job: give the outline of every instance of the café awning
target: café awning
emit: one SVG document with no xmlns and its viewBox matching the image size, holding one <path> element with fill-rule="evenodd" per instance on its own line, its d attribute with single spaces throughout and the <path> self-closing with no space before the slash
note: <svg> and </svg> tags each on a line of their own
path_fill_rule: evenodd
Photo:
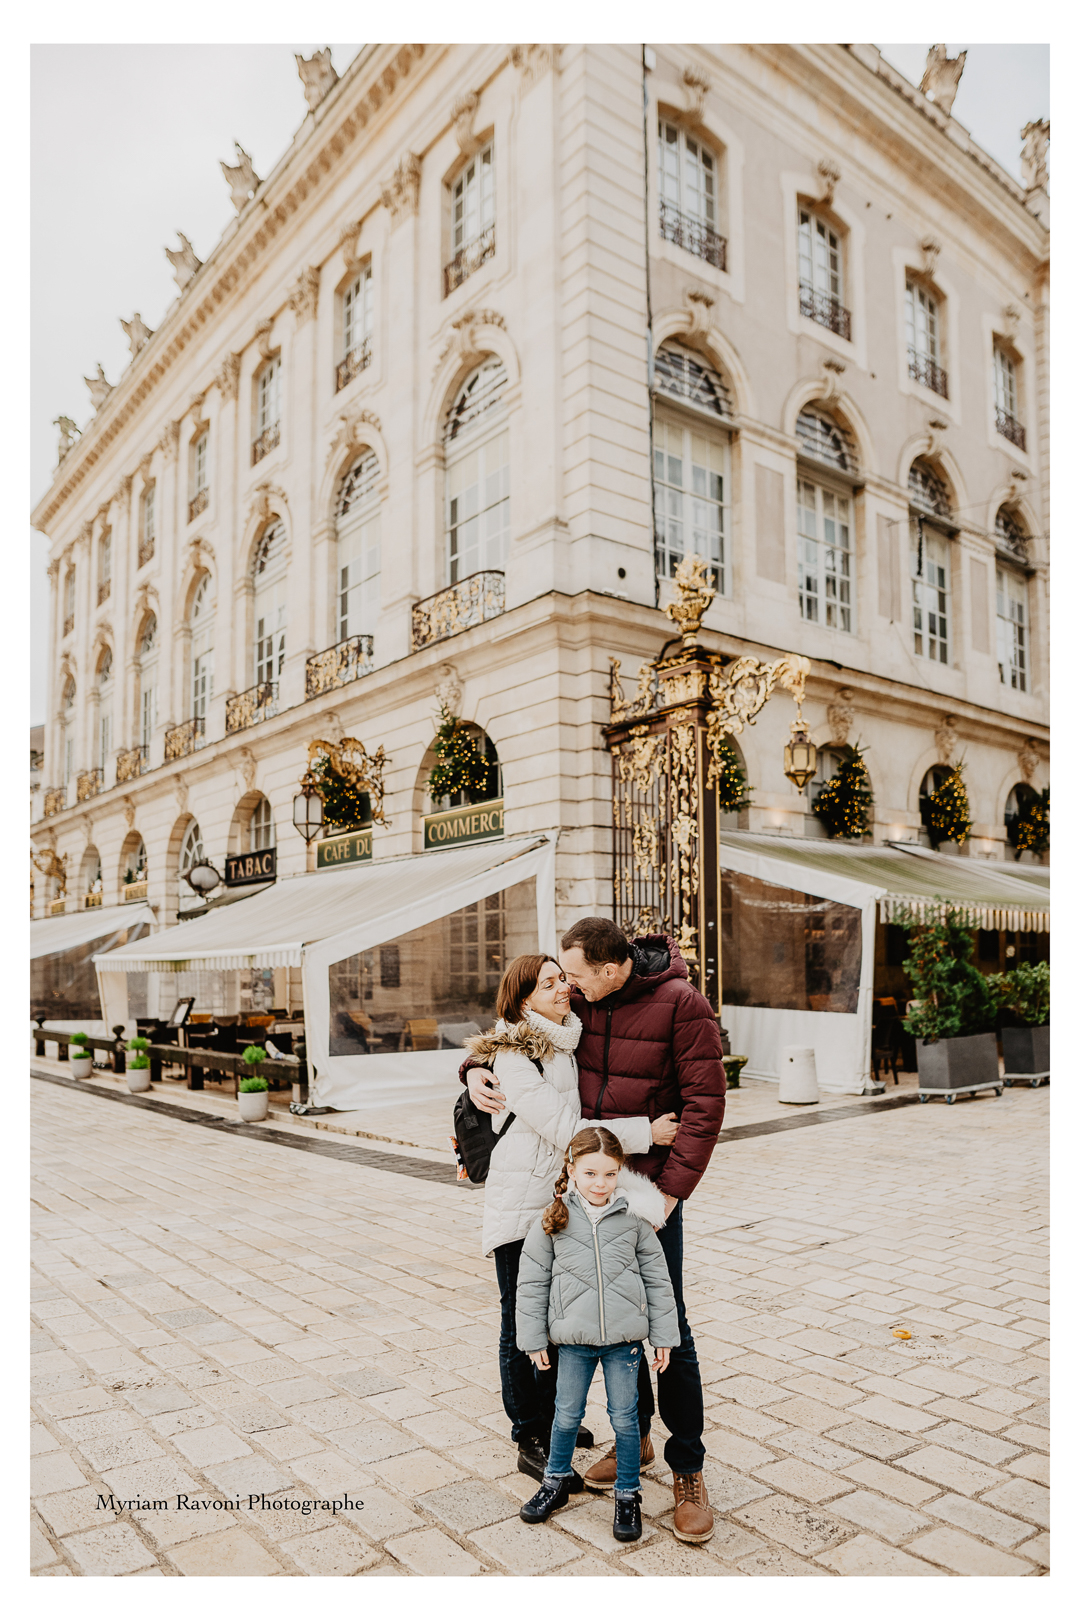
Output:
<svg viewBox="0 0 1080 1620">
<path fill-rule="evenodd" d="M 147 905 L 140 903 L 108 907 L 94 907 L 56 917 L 32 921 L 30 928 L 30 957 L 34 959 L 71 950 L 97 939 L 104 939 L 121 931 L 133 929 L 138 923 L 153 928 L 156 922 L 155 912 Z"/>
</svg>

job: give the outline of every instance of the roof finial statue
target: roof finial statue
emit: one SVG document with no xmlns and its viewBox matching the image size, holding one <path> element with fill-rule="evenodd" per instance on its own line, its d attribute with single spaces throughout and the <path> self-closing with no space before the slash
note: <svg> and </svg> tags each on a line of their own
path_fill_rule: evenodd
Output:
<svg viewBox="0 0 1080 1620">
<path fill-rule="evenodd" d="M 102 365 L 98 362 L 96 376 L 84 379 L 90 393 L 93 406 L 96 411 L 101 407 L 112 391 L 113 385 L 109 383 L 105 376 Z"/>
<path fill-rule="evenodd" d="M 238 213 L 242 211 L 250 197 L 258 188 L 260 181 L 254 170 L 251 157 L 235 140 L 234 145 L 239 162 L 231 167 L 221 160 L 220 167 L 230 187 L 231 200 Z"/>
<path fill-rule="evenodd" d="M 152 330 L 143 321 L 140 313 L 136 311 L 129 322 L 120 317 L 120 323 L 128 340 L 132 358 L 136 357 L 139 352 L 153 334 Z"/>
<path fill-rule="evenodd" d="M 58 448 L 58 462 L 63 460 L 73 447 L 80 432 L 74 421 L 66 416 L 62 415 L 52 423 L 60 429 Z"/>
<path fill-rule="evenodd" d="M 202 261 L 198 259 L 188 238 L 181 231 L 176 232 L 181 245 L 180 249 L 176 250 L 166 247 L 164 250 L 174 270 L 174 279 L 182 292 L 202 266 Z"/>
<path fill-rule="evenodd" d="M 331 50 L 328 45 L 321 50 L 315 51 L 310 59 L 306 59 L 300 54 L 294 53 L 299 75 L 303 84 L 305 98 L 310 112 L 315 110 L 338 80 L 338 75 L 331 62 Z"/>
<path fill-rule="evenodd" d="M 1047 152 L 1050 140 L 1050 121 L 1044 118 L 1028 123 L 1021 131 L 1023 144 L 1021 160 L 1023 183 L 1026 190 L 1044 188 L 1048 185 Z"/>
<path fill-rule="evenodd" d="M 966 60 L 966 51 L 961 52 L 956 58 L 948 58 L 946 44 L 932 44 L 927 54 L 926 65 L 919 88 L 946 116 L 950 115 Z"/>
</svg>

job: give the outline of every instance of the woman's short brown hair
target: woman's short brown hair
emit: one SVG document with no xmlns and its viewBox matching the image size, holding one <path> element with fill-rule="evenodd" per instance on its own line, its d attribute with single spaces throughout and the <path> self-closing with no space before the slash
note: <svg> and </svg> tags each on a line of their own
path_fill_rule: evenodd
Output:
<svg viewBox="0 0 1080 1620">
<path fill-rule="evenodd" d="M 497 994 L 497 1015 L 508 1024 L 517 1024 L 525 1015 L 521 1004 L 536 988 L 543 965 L 547 962 L 553 962 L 558 969 L 559 965 L 555 958 L 545 953 L 533 953 L 517 956 L 504 971 Z"/>
</svg>

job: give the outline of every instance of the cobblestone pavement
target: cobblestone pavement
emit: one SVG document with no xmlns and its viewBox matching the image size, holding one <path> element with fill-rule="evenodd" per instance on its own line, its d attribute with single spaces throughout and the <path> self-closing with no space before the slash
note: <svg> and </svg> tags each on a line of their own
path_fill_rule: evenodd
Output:
<svg viewBox="0 0 1080 1620">
<path fill-rule="evenodd" d="M 610 1499 L 590 1496 L 536 1528 L 516 1516 L 535 1484 L 518 1473 L 498 1392 L 495 1271 L 478 1253 L 481 1193 L 236 1137 L 32 1080 L 36 1125 L 32 1370 L 32 1566 L 39 1575 L 805 1575 L 1037 1575 L 1048 1570 L 1047 1089 L 911 1107 L 721 1144 L 686 1212 L 688 1306 L 706 1384 L 706 1480 L 718 1517 L 712 1542 L 688 1548 L 672 1538 L 670 1477 L 659 1458 L 643 1479 L 644 1538 L 628 1551 L 612 1540 Z M 357 1506 L 307 1513 L 284 1504 L 348 1498 Z M 601 1401 L 586 1416 L 605 1450 L 611 1431 Z"/>
</svg>

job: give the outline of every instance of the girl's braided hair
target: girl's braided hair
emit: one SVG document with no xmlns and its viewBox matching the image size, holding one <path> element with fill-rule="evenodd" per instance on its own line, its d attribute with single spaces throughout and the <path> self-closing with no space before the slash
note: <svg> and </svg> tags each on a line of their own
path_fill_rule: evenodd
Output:
<svg viewBox="0 0 1080 1620">
<path fill-rule="evenodd" d="M 569 1171 L 580 1158 L 591 1154 L 602 1153 L 622 1166 L 627 1160 L 618 1138 L 603 1126 L 589 1126 L 579 1129 L 567 1147 L 562 1168 L 555 1184 L 553 1201 L 545 1210 L 542 1217 L 542 1230 L 550 1236 L 566 1228 L 569 1212 L 562 1197 L 569 1185 Z"/>
</svg>

